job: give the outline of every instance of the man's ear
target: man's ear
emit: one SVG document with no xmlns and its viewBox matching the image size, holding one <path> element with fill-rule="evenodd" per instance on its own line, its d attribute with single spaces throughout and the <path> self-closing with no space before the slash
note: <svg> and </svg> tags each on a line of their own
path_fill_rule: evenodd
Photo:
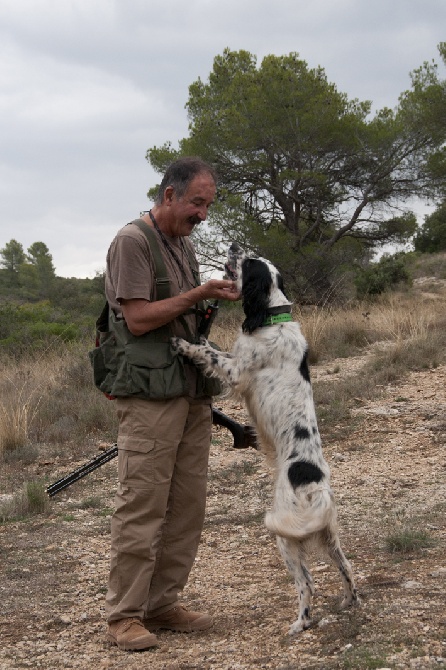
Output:
<svg viewBox="0 0 446 670">
<path fill-rule="evenodd" d="M 167 186 L 164 192 L 164 200 L 165 202 L 169 207 L 172 202 L 174 193 L 174 189 L 173 186 Z"/>
</svg>

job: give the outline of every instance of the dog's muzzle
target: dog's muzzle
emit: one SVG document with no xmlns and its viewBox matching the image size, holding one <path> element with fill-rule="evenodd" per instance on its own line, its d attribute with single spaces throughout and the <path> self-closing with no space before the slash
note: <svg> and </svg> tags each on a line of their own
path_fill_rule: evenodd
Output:
<svg viewBox="0 0 446 670">
<path fill-rule="evenodd" d="M 230 264 L 229 263 L 225 263 L 225 270 L 226 276 L 229 280 L 236 281 L 237 279 L 237 274 Z"/>
<path fill-rule="evenodd" d="M 236 282 L 238 276 L 235 268 L 236 266 L 236 260 L 237 256 L 241 254 L 242 250 L 237 242 L 232 242 L 228 250 L 228 260 L 225 264 L 225 270 L 228 278 Z"/>
</svg>

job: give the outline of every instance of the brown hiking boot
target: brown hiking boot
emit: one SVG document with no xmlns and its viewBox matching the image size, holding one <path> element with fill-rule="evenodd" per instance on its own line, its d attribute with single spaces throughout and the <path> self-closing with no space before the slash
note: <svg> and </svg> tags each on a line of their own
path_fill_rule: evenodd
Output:
<svg viewBox="0 0 446 670">
<path fill-rule="evenodd" d="M 186 632 L 184 633 L 207 630 L 213 625 L 213 618 L 207 613 L 189 611 L 184 607 L 179 605 L 157 616 L 144 618 L 144 623 L 150 628 L 154 630 L 161 629 L 166 629 L 178 632 Z"/>
<path fill-rule="evenodd" d="M 158 643 L 156 636 L 149 632 L 144 626 L 141 620 L 133 617 L 111 622 L 108 627 L 107 639 L 110 644 L 116 645 L 123 650 L 141 650 L 156 646 Z"/>
</svg>

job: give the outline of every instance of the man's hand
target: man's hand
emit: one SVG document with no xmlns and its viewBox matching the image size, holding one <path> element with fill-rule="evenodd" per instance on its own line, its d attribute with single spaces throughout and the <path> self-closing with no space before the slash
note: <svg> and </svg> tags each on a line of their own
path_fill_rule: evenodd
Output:
<svg viewBox="0 0 446 670">
<path fill-rule="evenodd" d="M 234 301 L 240 299 L 240 293 L 237 289 L 235 281 L 225 280 L 211 279 L 200 287 L 203 292 L 202 296 L 204 300 L 214 299 L 221 300 L 229 300 Z"/>
<path fill-rule="evenodd" d="M 235 282 L 228 280 L 221 280 L 213 279 L 180 295 L 151 303 L 143 299 L 122 300 L 121 305 L 123 314 L 130 332 L 134 335 L 138 336 L 164 325 L 185 312 L 201 300 L 238 300 L 241 296 L 237 290 Z"/>
</svg>

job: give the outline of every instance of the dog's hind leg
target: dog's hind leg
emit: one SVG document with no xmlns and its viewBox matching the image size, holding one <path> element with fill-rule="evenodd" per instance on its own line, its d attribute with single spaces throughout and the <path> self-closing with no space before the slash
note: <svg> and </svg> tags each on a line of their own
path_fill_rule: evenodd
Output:
<svg viewBox="0 0 446 670">
<path fill-rule="evenodd" d="M 277 536 L 277 544 L 280 552 L 290 574 L 293 578 L 298 593 L 299 603 L 299 614 L 298 618 L 292 625 L 289 630 L 290 635 L 296 634 L 310 627 L 312 623 L 310 613 L 311 603 L 311 599 L 314 592 L 314 585 L 312 577 L 305 564 L 306 554 L 304 547 L 301 541 L 285 538 Z"/>
<path fill-rule="evenodd" d="M 341 576 L 344 592 L 344 597 L 340 607 L 343 608 L 350 606 L 359 602 L 355 586 L 353 574 L 351 566 L 344 553 L 341 547 L 339 538 L 336 532 L 327 530 L 326 547 L 329 555 L 331 559 L 338 568 Z"/>
</svg>

